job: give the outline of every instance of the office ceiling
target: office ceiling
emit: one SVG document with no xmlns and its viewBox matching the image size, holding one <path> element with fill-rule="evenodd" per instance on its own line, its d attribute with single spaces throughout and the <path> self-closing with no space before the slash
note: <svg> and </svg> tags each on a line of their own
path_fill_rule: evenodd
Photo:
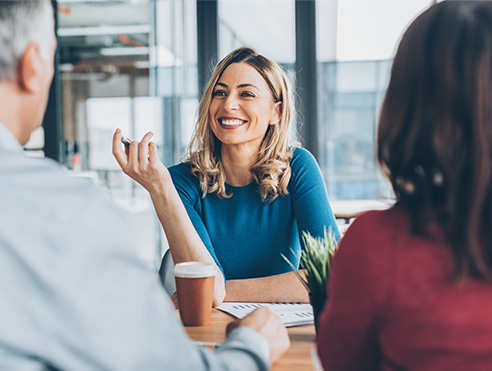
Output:
<svg viewBox="0 0 492 371">
<path fill-rule="evenodd" d="M 150 6 L 148 1 L 144 0 L 83 1 L 65 0 L 59 1 L 57 10 L 60 59 L 61 65 L 69 69 L 90 70 L 107 69 L 108 64 L 121 68 L 135 69 L 135 63 L 148 61 L 149 49 L 149 36 L 151 31 L 150 18 Z"/>
</svg>

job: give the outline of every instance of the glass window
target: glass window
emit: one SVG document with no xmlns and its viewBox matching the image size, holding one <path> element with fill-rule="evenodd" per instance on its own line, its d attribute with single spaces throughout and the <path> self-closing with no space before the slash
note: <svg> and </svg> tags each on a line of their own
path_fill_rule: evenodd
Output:
<svg viewBox="0 0 492 371">
<path fill-rule="evenodd" d="M 295 0 L 218 0 L 219 26 L 218 40 L 219 46 L 219 60 L 224 57 L 233 50 L 241 46 L 251 46 L 259 53 L 264 55 L 284 67 L 294 87 L 295 79 L 295 61 L 296 57 L 295 42 Z M 290 138 L 292 142 L 296 140 L 296 122 L 292 123 Z"/>
<path fill-rule="evenodd" d="M 351 0 L 325 1 L 320 0 L 317 3 L 317 39 L 319 86 L 318 100 L 319 114 L 319 132 L 323 143 L 318 160 L 326 181 L 330 197 L 334 199 L 375 199 L 392 197 L 391 188 L 387 181 L 381 176 L 376 159 L 376 145 L 375 140 L 378 114 L 389 78 L 392 57 L 402 32 L 411 21 L 415 17 L 430 4 L 430 0 L 396 0 L 392 1 L 376 0 L 355 1 Z"/>
<path fill-rule="evenodd" d="M 62 131 L 61 156 L 66 166 L 78 174 L 90 176 L 109 188 L 115 201 L 129 210 L 133 221 L 133 230 L 123 232 L 135 234 L 138 239 L 137 249 L 146 260 L 155 265 L 159 264 L 160 255 L 165 239 L 146 191 L 122 173 L 111 153 L 112 136 L 116 128 L 121 128 L 125 137 L 139 141 L 146 132 L 152 131 L 161 156 L 167 165 L 175 164 L 183 154 L 189 136 L 197 106 L 196 27 L 196 1 L 190 0 L 89 1 L 83 0 L 59 0 L 58 5 L 58 29 L 62 99 Z"/>
<path fill-rule="evenodd" d="M 295 0 L 219 0 L 219 57 L 222 58 L 237 47 L 244 46 L 254 47 L 257 51 L 280 64 L 294 65 L 295 59 Z"/>
</svg>

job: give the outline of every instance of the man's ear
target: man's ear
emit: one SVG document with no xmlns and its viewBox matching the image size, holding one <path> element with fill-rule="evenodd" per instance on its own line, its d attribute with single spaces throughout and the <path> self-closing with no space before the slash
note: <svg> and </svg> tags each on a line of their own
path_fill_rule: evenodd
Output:
<svg viewBox="0 0 492 371">
<path fill-rule="evenodd" d="M 276 102 L 274 106 L 274 111 L 272 117 L 270 121 L 270 125 L 277 125 L 280 120 L 282 113 L 282 109 L 283 107 L 282 102 Z"/>
<path fill-rule="evenodd" d="M 41 74 L 42 68 L 42 61 L 39 52 L 39 45 L 36 43 L 30 43 L 27 47 L 22 56 L 18 68 L 18 81 L 21 88 L 23 90 L 30 93 L 34 93 L 40 90 L 42 86 L 42 78 Z"/>
</svg>

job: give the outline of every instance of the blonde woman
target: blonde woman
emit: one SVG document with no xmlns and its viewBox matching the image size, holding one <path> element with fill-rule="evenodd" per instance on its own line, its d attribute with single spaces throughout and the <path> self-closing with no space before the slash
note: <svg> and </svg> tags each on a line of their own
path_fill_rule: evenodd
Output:
<svg viewBox="0 0 492 371">
<path fill-rule="evenodd" d="M 331 228 L 338 235 L 337 225 L 328 201 L 325 185 L 317 163 L 309 152 L 299 147 L 289 147 L 288 138 L 289 127 L 294 111 L 290 88 L 284 70 L 274 62 L 258 54 L 252 48 L 242 47 L 230 53 L 217 66 L 200 102 L 196 129 L 183 162 L 168 169 L 160 162 L 154 143 L 150 142 L 153 133 L 146 134 L 140 142 L 131 142 L 126 155 L 121 147 L 121 133 L 118 129 L 114 136 L 113 153 L 124 172 L 148 190 L 167 237 L 174 262 L 193 261 L 206 261 L 215 263 L 219 272 L 215 282 L 214 307 L 225 301 L 308 302 L 307 293 L 281 255 L 287 256 L 294 265 L 298 266 L 302 243 L 300 236 L 303 230 L 317 236 L 322 235 L 324 227 Z"/>
</svg>

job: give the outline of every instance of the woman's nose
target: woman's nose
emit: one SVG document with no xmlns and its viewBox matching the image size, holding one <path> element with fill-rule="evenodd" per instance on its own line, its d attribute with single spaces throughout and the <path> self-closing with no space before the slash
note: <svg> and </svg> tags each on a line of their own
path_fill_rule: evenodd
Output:
<svg viewBox="0 0 492 371">
<path fill-rule="evenodd" d="M 230 110 L 238 109 L 239 107 L 239 102 L 235 94 L 229 94 L 226 98 L 224 102 L 224 108 Z"/>
</svg>

